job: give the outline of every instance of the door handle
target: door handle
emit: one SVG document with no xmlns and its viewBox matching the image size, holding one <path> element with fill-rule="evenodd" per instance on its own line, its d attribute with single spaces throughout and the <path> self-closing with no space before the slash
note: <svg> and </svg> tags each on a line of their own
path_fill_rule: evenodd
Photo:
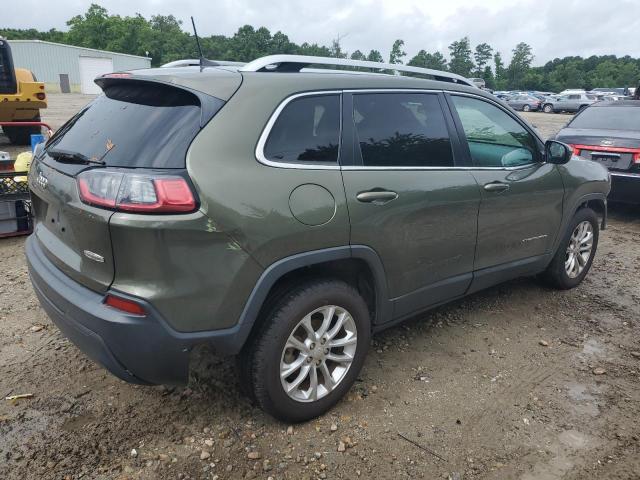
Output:
<svg viewBox="0 0 640 480">
<path fill-rule="evenodd" d="M 361 192 L 356 195 L 356 199 L 361 202 L 366 203 L 372 203 L 380 205 L 387 203 L 398 198 L 398 194 L 394 191 L 382 190 L 373 190 L 369 191 Z"/>
<path fill-rule="evenodd" d="M 501 182 L 492 182 L 484 185 L 484 189 L 485 191 L 494 192 L 502 192 L 507 190 L 510 188 L 508 184 Z"/>
</svg>

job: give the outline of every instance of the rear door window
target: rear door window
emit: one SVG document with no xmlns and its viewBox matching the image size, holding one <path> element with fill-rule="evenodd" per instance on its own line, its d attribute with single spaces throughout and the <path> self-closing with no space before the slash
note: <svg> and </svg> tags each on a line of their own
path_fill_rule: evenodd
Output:
<svg viewBox="0 0 640 480">
<path fill-rule="evenodd" d="M 104 93 L 77 114 L 59 130 L 46 145 L 47 150 L 51 149 L 80 154 L 91 160 L 103 160 L 107 166 L 157 168 L 185 168 L 186 153 L 190 144 L 201 128 L 201 99 L 194 94 L 183 89 L 152 82 L 124 81 L 104 88 Z M 225 103 L 214 97 L 206 97 L 212 105 L 207 111 L 214 113 Z"/>
<path fill-rule="evenodd" d="M 454 163 L 450 140 L 444 116 L 436 94 L 409 93 L 354 94 L 354 109 L 353 114 L 359 151 L 364 166 L 387 167 L 452 167 Z"/>
<path fill-rule="evenodd" d="M 273 162 L 288 163 L 302 162 L 337 164 L 339 147 L 340 131 L 340 96 L 336 94 L 328 95 L 306 96 L 294 99 L 287 104 L 277 118 L 270 131 L 263 152 L 266 159 Z"/>
</svg>

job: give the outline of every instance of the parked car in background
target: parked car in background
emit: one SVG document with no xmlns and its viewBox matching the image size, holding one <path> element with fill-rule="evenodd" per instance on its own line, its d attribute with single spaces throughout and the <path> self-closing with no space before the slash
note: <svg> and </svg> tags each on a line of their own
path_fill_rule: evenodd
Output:
<svg viewBox="0 0 640 480">
<path fill-rule="evenodd" d="M 479 88 L 484 89 L 486 88 L 486 83 L 484 79 L 482 78 L 469 78 L 469 80 Z"/>
<path fill-rule="evenodd" d="M 632 203 L 640 203 L 640 100 L 625 100 L 616 102 L 599 102 L 590 106 L 574 117 L 569 124 L 557 134 L 556 139 L 572 146 L 576 155 L 596 161 L 608 168 L 612 178 L 612 189 L 609 196 L 610 200 Z"/>
<path fill-rule="evenodd" d="M 583 93 L 573 93 L 575 94 L 561 95 L 555 100 L 549 99 L 543 104 L 542 108 L 545 113 L 574 112 L 577 112 L 586 107 L 596 102 L 597 100 L 596 96 Z"/>
<path fill-rule="evenodd" d="M 628 97 L 623 95 L 615 94 L 599 94 L 595 96 L 597 97 L 598 101 L 603 101 L 610 102 L 628 99 Z"/>
<path fill-rule="evenodd" d="M 579 94 L 585 93 L 587 92 L 583 89 L 565 89 L 558 94 L 560 95 Z"/>
<path fill-rule="evenodd" d="M 592 89 L 590 92 L 598 93 L 613 94 L 623 96 L 627 96 L 631 95 L 630 88 L 626 87 L 618 87 L 614 88 L 610 87 L 600 87 Z"/>
<path fill-rule="evenodd" d="M 499 92 L 495 92 L 494 90 L 493 95 L 501 100 L 506 101 L 514 95 L 509 94 L 511 93 L 501 91 Z"/>
<path fill-rule="evenodd" d="M 506 101 L 508 105 L 516 110 L 528 112 L 529 111 L 536 111 L 540 109 L 541 105 L 541 100 L 533 96 L 527 95 L 517 95 L 510 98 Z"/>
</svg>

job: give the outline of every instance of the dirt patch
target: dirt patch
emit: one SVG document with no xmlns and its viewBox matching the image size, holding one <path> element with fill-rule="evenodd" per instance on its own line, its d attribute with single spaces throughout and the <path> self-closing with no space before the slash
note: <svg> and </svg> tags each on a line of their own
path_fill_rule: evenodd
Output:
<svg viewBox="0 0 640 480">
<path fill-rule="evenodd" d="M 609 228 L 603 234 L 592 270 L 581 287 L 567 292 L 550 291 L 531 278 L 513 281 L 430 312 L 375 337 L 364 369 L 349 395 L 328 414 L 310 423 L 292 426 L 278 423 L 251 405 L 238 389 L 234 363 L 203 350 L 194 359 L 191 382 L 187 388 L 139 387 L 121 382 L 90 361 L 62 336 L 41 310 L 30 285 L 24 259 L 22 238 L 0 240 L 0 479 L 170 479 L 303 478 L 602 479 L 637 479 L 640 475 L 640 391 L 638 387 L 640 359 L 632 353 L 640 350 L 640 214 L 637 209 L 614 207 Z M 564 116 L 530 114 L 543 132 L 542 121 Z M 6 396 L 32 392 L 33 398 L 6 402 Z"/>
</svg>

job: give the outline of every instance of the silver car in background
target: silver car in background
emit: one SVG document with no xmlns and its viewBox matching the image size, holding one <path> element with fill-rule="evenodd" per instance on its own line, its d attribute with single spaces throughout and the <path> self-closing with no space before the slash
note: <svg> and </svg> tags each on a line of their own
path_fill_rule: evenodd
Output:
<svg viewBox="0 0 640 480">
<path fill-rule="evenodd" d="M 545 113 L 551 113 L 568 112 L 575 113 L 598 101 L 597 96 L 585 93 L 571 93 L 573 94 L 561 95 L 555 98 L 550 98 L 545 101 L 542 108 Z"/>
<path fill-rule="evenodd" d="M 542 102 L 537 98 L 533 96 L 529 95 L 516 95 L 506 100 L 507 104 L 513 108 L 514 110 L 518 110 L 526 112 L 540 110 Z"/>
</svg>

